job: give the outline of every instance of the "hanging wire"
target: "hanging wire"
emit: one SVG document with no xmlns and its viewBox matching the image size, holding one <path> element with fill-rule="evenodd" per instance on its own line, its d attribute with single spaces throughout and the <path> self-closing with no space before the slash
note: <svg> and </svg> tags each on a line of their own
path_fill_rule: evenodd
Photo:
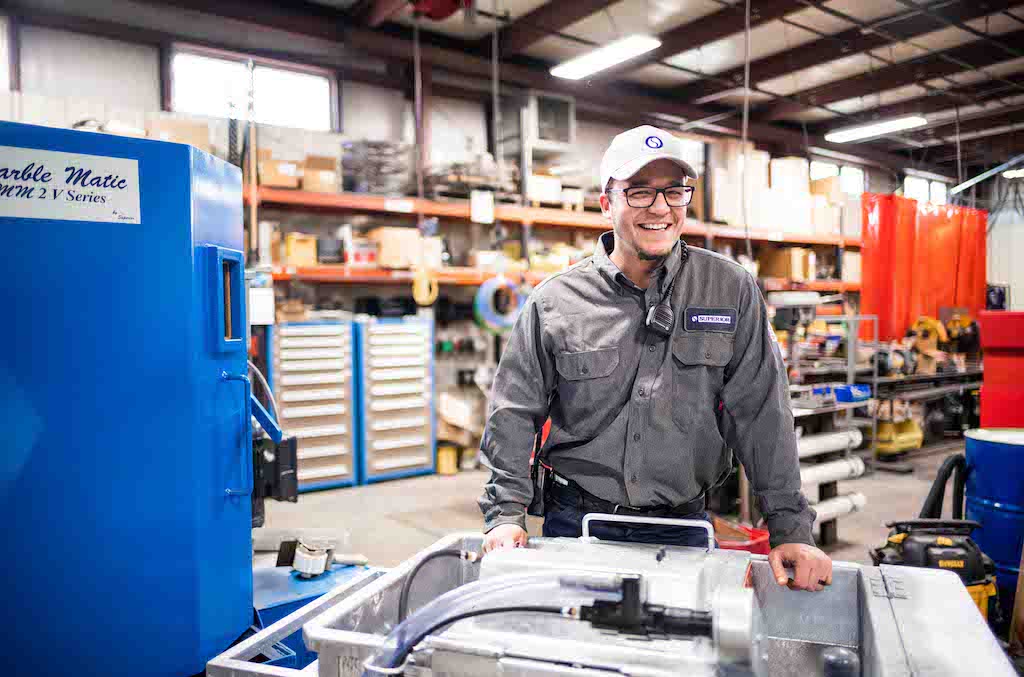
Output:
<svg viewBox="0 0 1024 677">
<path fill-rule="evenodd" d="M 612 13 L 611 13 L 610 9 L 606 7 L 604 11 L 611 25 L 613 31 L 617 39 L 621 38 L 622 35 Z"/>
<path fill-rule="evenodd" d="M 958 185 L 964 181 L 963 168 L 960 131 L 960 108 L 958 104 L 955 108 L 955 136 L 957 164 Z"/>
<path fill-rule="evenodd" d="M 751 28 L 750 24 L 751 8 L 751 0 L 745 0 L 744 64 L 744 84 L 742 118 L 741 169 L 740 177 L 741 183 L 741 215 L 744 225 L 746 252 L 749 260 L 753 262 L 752 246 L 751 242 L 749 220 L 747 210 L 747 164 L 746 159 L 747 151 L 750 93 L 750 65 L 751 61 L 750 48 Z"/>
<path fill-rule="evenodd" d="M 495 19 L 492 35 L 491 78 L 492 114 L 493 138 L 498 188 L 503 187 L 505 176 L 503 147 L 501 137 L 501 112 L 499 90 L 499 30 L 501 22 Z M 499 17 L 499 0 L 492 0 L 492 7 L 494 15 Z"/>
<path fill-rule="evenodd" d="M 413 50 L 414 84 L 414 113 L 416 129 L 416 151 L 417 155 L 416 162 L 417 197 L 421 199 L 424 197 L 423 154 L 423 148 L 426 141 L 423 137 L 423 126 L 424 116 L 423 105 L 420 42 L 420 22 L 418 14 L 413 16 Z"/>
</svg>

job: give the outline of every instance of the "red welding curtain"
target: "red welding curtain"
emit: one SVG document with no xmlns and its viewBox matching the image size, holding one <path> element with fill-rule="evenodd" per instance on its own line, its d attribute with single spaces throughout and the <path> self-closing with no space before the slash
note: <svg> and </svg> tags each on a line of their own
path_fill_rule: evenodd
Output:
<svg viewBox="0 0 1024 677">
<path fill-rule="evenodd" d="M 862 313 L 879 315 L 879 337 L 883 340 L 899 339 L 919 316 L 926 315 L 938 318 L 940 307 L 963 306 L 974 316 L 984 307 L 986 283 L 985 269 L 987 212 L 963 207 L 920 203 L 896 195 L 866 194 L 862 195 L 863 229 L 862 272 Z M 864 337 L 870 337 L 870 327 L 865 327 Z"/>
</svg>

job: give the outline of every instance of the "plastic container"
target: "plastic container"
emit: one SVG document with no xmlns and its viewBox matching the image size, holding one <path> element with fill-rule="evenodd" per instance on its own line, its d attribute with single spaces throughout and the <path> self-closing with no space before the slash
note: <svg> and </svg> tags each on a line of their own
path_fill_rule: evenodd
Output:
<svg viewBox="0 0 1024 677">
<path fill-rule="evenodd" d="M 869 400 L 871 396 L 871 391 L 870 386 L 864 385 L 854 385 L 843 385 L 837 386 L 833 389 L 835 396 L 837 402 L 857 402 Z"/>
</svg>

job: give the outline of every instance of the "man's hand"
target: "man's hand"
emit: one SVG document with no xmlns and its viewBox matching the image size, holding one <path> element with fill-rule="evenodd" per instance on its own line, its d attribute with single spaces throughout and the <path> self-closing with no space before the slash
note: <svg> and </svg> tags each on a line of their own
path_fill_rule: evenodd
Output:
<svg viewBox="0 0 1024 677">
<path fill-rule="evenodd" d="M 483 555 L 493 550 L 504 548 L 525 547 L 528 538 L 527 532 L 516 524 L 504 524 L 496 527 L 486 533 L 483 546 Z"/>
<path fill-rule="evenodd" d="M 796 543 L 778 545 L 770 551 L 768 559 L 778 585 L 789 585 L 792 589 L 820 591 L 832 583 L 832 561 L 824 552 L 813 546 Z M 785 570 L 784 566 L 793 566 L 794 575 L 791 583 Z"/>
</svg>

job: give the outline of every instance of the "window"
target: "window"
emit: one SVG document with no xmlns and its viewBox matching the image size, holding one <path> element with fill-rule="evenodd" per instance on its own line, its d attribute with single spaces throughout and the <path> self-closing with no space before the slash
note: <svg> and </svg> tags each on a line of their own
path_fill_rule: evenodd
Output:
<svg viewBox="0 0 1024 677">
<path fill-rule="evenodd" d="M 840 175 L 840 168 L 835 164 L 813 160 L 810 164 L 810 180 L 814 181 L 820 179 Z"/>
<path fill-rule="evenodd" d="M 924 178 L 912 176 L 907 176 L 904 181 L 904 196 L 922 202 L 929 202 L 936 205 L 942 205 L 947 203 L 947 184 L 937 181 L 930 181 Z"/>
<path fill-rule="evenodd" d="M 9 90 L 11 77 L 10 66 L 10 46 L 8 45 L 9 29 L 9 18 L 0 14 L 0 90 Z"/>
<path fill-rule="evenodd" d="M 843 166 L 840 173 L 840 184 L 841 190 L 845 193 L 858 196 L 865 191 L 865 175 L 863 170 L 857 167 L 847 166 Z"/>
<path fill-rule="evenodd" d="M 218 57 L 186 51 L 176 51 L 172 61 L 172 106 L 175 111 L 218 117 L 245 117 L 248 105 L 249 75 L 244 58 Z M 257 122 L 320 131 L 332 130 L 332 80 L 329 75 L 257 64 L 254 69 L 254 114 Z"/>
<path fill-rule="evenodd" d="M 929 199 L 929 183 L 927 179 L 911 176 L 907 176 L 904 181 L 904 196 L 911 199 L 914 199 L 920 202 L 927 202 Z"/>
</svg>

